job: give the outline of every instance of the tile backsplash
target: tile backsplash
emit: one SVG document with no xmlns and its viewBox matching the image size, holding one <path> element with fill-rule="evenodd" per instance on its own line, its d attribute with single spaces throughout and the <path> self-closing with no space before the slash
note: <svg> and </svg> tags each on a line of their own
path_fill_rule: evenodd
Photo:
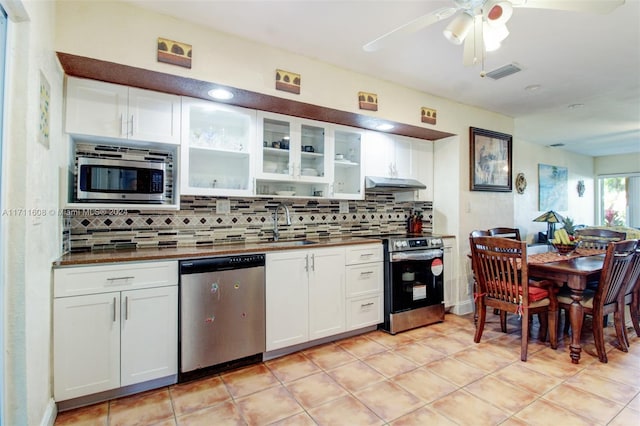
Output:
<svg viewBox="0 0 640 426">
<path fill-rule="evenodd" d="M 367 235 L 383 233 L 405 232 L 407 220 L 411 210 L 423 211 L 423 231 L 432 232 L 432 202 L 397 202 L 393 194 L 367 194 L 365 200 L 349 201 L 349 213 L 339 213 L 339 200 L 321 199 L 229 198 L 230 214 L 216 214 L 216 201 L 221 198 L 189 196 L 181 196 L 181 209 L 177 211 L 139 211 L 115 210 L 109 214 L 88 210 L 69 210 L 64 222 L 63 237 L 63 252 L 127 248 L 162 247 L 177 247 L 267 241 L 273 237 L 273 213 L 277 205 L 282 202 L 288 206 L 291 217 L 291 226 L 284 225 L 284 218 L 280 217 L 280 239 L 334 237 L 346 234 Z"/>
</svg>

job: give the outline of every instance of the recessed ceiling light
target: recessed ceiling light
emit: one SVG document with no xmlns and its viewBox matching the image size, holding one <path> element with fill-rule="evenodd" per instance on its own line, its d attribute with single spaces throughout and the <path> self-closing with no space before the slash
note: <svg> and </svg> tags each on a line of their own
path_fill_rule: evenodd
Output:
<svg viewBox="0 0 640 426">
<path fill-rule="evenodd" d="M 376 130 L 385 131 L 390 130 L 395 127 L 391 124 L 385 123 L 383 123 L 376 126 Z"/>
<path fill-rule="evenodd" d="M 208 92 L 209 96 L 215 99 L 222 100 L 226 100 L 230 99 L 234 97 L 233 93 L 225 89 L 217 88 L 218 89 L 213 89 Z"/>
<path fill-rule="evenodd" d="M 539 90 L 541 87 L 541 85 L 537 84 L 533 84 L 525 87 L 524 89 L 529 92 L 533 92 Z"/>
<path fill-rule="evenodd" d="M 570 109 L 578 109 L 583 107 L 586 105 L 579 103 L 575 103 L 577 104 L 572 104 L 567 107 Z"/>
</svg>

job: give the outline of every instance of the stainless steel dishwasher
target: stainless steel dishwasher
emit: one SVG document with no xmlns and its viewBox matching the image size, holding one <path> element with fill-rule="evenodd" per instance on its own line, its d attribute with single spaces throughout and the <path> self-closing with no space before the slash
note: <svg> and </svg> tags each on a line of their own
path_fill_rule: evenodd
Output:
<svg viewBox="0 0 640 426">
<path fill-rule="evenodd" d="M 180 261 L 180 369 L 179 380 L 187 380 L 192 376 L 189 372 L 202 372 L 214 366 L 223 366 L 217 370 L 225 369 L 223 364 L 249 357 L 258 358 L 252 361 L 261 361 L 265 346 L 265 254 L 247 254 Z"/>
</svg>

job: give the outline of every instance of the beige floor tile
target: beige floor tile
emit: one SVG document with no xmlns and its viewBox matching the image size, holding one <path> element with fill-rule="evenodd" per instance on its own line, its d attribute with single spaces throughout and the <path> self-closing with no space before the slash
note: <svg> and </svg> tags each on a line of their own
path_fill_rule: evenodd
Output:
<svg viewBox="0 0 640 426">
<path fill-rule="evenodd" d="M 640 386 L 640 358 L 635 365 L 629 365 L 621 363 L 619 359 L 612 357 L 608 357 L 610 358 L 608 363 L 595 363 L 589 367 L 589 373 L 597 375 L 605 378 L 623 383 L 635 387 Z"/>
<path fill-rule="evenodd" d="M 278 380 L 264 364 L 258 364 L 220 375 L 231 395 L 236 398 L 251 394 L 280 384 Z"/>
<path fill-rule="evenodd" d="M 112 400 L 109 407 L 109 422 L 110 426 L 124 426 L 147 425 L 159 422 L 174 417 L 170 396 L 167 388 L 145 392 L 131 397 Z"/>
<path fill-rule="evenodd" d="M 347 395 L 347 391 L 334 381 L 327 373 L 321 372 L 306 377 L 289 383 L 286 385 L 290 392 L 303 407 L 307 409 L 323 404 L 331 400 Z"/>
<path fill-rule="evenodd" d="M 385 380 L 384 376 L 361 361 L 356 361 L 331 370 L 327 373 L 340 385 L 349 391 L 354 392 L 360 389 Z"/>
<path fill-rule="evenodd" d="M 618 414 L 624 406 L 594 394 L 567 384 L 561 384 L 543 396 L 543 398 L 557 404 L 561 404 L 565 408 L 581 416 L 591 420 L 599 424 L 606 424 Z"/>
<path fill-rule="evenodd" d="M 510 365 L 492 374 L 497 378 L 510 383 L 523 389 L 538 395 L 542 395 L 563 381 L 557 378 L 540 373 L 526 367 L 523 362 L 518 362 Z"/>
<path fill-rule="evenodd" d="M 60 413 L 59 413 L 55 421 L 55 426 L 65 426 L 69 425 L 80 426 L 106 426 L 108 421 L 109 401 Z"/>
<path fill-rule="evenodd" d="M 427 425 L 450 426 L 455 426 L 456 423 L 448 419 L 427 406 L 426 406 L 405 415 L 389 424 L 393 426 L 423 426 Z"/>
<path fill-rule="evenodd" d="M 169 390 L 176 416 L 180 416 L 189 412 L 198 410 L 232 399 L 226 388 L 222 380 L 219 376 L 215 376 L 208 378 L 171 386 Z"/>
<path fill-rule="evenodd" d="M 414 342 L 396 348 L 392 351 L 402 356 L 419 365 L 423 365 L 446 357 L 446 354 L 431 347 L 418 342 Z"/>
<path fill-rule="evenodd" d="M 461 425 L 496 425 L 510 417 L 507 413 L 464 390 L 458 390 L 432 403 L 430 407 L 435 411 Z"/>
<path fill-rule="evenodd" d="M 336 344 L 331 343 L 303 351 L 306 356 L 322 369 L 329 370 L 353 361 L 358 359 Z"/>
<path fill-rule="evenodd" d="M 394 348 L 408 344 L 412 343 L 415 340 L 408 335 L 404 333 L 400 333 L 393 335 L 386 332 L 379 330 L 377 330 L 364 335 L 368 338 L 388 348 Z"/>
<path fill-rule="evenodd" d="M 316 424 L 310 416 L 305 412 L 303 412 L 284 419 L 271 424 L 270 426 L 315 426 Z"/>
<path fill-rule="evenodd" d="M 638 388 L 596 375 L 590 374 L 588 370 L 585 370 L 580 373 L 568 379 L 566 383 L 576 387 L 624 405 L 628 404 L 635 396 L 638 392 Z"/>
<path fill-rule="evenodd" d="M 176 419 L 173 417 L 159 422 L 158 423 L 154 423 L 150 426 L 176 426 L 177 424 Z"/>
<path fill-rule="evenodd" d="M 282 420 L 295 414 L 303 412 L 303 409 L 291 395 L 286 388 L 282 386 L 274 387 L 250 395 L 242 398 L 237 399 L 236 403 L 248 425 L 263 425 Z"/>
<path fill-rule="evenodd" d="M 435 374 L 427 367 L 422 367 L 400 375 L 393 378 L 393 382 L 420 398 L 425 402 L 429 403 L 457 390 L 458 386 L 447 380 Z"/>
<path fill-rule="evenodd" d="M 374 354 L 386 351 L 388 349 L 384 346 L 363 336 L 357 336 L 337 342 L 339 346 L 357 358 L 365 358 Z"/>
<path fill-rule="evenodd" d="M 384 421 L 377 416 L 366 406 L 351 395 L 347 395 L 307 411 L 316 423 L 322 426 L 355 425 L 363 425 L 372 426 L 384 424 Z"/>
<path fill-rule="evenodd" d="M 568 356 L 563 353 L 556 353 L 553 349 L 547 348 L 529 356 L 525 365 L 528 368 L 543 374 L 548 375 L 562 379 L 566 379 L 578 373 L 584 369 L 586 365 L 580 364 L 575 364 L 571 362 Z"/>
<path fill-rule="evenodd" d="M 593 422 L 574 413 L 558 405 L 543 399 L 538 399 L 515 415 L 516 418 L 531 426 L 567 425 L 576 426 L 593 426 Z"/>
<path fill-rule="evenodd" d="M 514 362 L 511 356 L 501 356 L 493 352 L 486 351 L 476 347 L 459 352 L 451 356 L 451 357 L 455 359 L 487 373 L 493 372 Z"/>
<path fill-rule="evenodd" d="M 421 340 L 434 337 L 439 337 L 443 334 L 435 328 L 434 329 L 434 324 L 426 327 L 420 327 L 402 332 L 401 334 L 409 337 L 415 340 Z"/>
<path fill-rule="evenodd" d="M 219 404 L 181 416 L 177 417 L 177 422 L 178 426 L 212 426 L 212 419 L 215 419 L 215 426 L 245 426 L 246 424 L 239 410 L 234 403 L 230 401 L 226 401 Z"/>
<path fill-rule="evenodd" d="M 539 396 L 520 387 L 504 381 L 492 376 L 487 376 L 466 386 L 464 389 L 475 396 L 488 402 L 496 406 L 511 415 L 521 410 L 529 404 L 536 400 Z"/>
<path fill-rule="evenodd" d="M 420 339 L 419 342 L 432 348 L 442 352 L 448 355 L 450 355 L 466 349 L 470 347 L 474 344 L 473 340 L 467 341 L 463 341 L 443 335 L 435 336 L 430 338 Z"/>
<path fill-rule="evenodd" d="M 627 407 L 620 412 L 607 426 L 625 426 L 636 425 L 640 424 L 640 411 L 634 410 Z"/>
<path fill-rule="evenodd" d="M 297 352 L 265 363 L 267 366 L 278 379 L 283 382 L 289 382 L 309 375 L 320 371 L 320 368 L 306 357 L 303 353 Z"/>
<path fill-rule="evenodd" d="M 486 375 L 486 373 L 460 361 L 448 357 L 428 364 L 424 366 L 434 373 L 459 386 L 464 386 Z"/>
<path fill-rule="evenodd" d="M 381 383 L 378 383 L 354 393 L 354 396 L 363 403 L 379 417 L 388 422 L 417 409 L 425 404 L 422 400 L 389 380 Z"/>
<path fill-rule="evenodd" d="M 640 393 L 638 393 L 633 399 L 627 406 L 627 407 L 632 409 L 636 411 L 640 411 Z"/>
<path fill-rule="evenodd" d="M 417 364 L 393 352 L 388 351 L 376 354 L 362 360 L 367 364 L 388 378 L 390 378 L 402 373 L 412 370 L 418 367 Z"/>
</svg>

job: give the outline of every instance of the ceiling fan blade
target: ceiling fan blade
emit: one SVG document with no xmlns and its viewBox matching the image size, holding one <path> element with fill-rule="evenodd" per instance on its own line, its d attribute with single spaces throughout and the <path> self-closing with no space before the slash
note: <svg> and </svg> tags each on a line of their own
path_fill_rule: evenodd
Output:
<svg viewBox="0 0 640 426">
<path fill-rule="evenodd" d="M 483 29 L 482 20 L 482 15 L 475 15 L 474 20 L 473 29 L 467 35 L 464 42 L 463 61 L 464 66 L 472 66 L 477 64 L 481 61 L 484 54 Z"/>
<path fill-rule="evenodd" d="M 625 0 L 511 0 L 513 7 L 547 9 L 573 11 L 588 12 L 602 14 L 610 13 L 618 7 L 625 3 Z"/>
<path fill-rule="evenodd" d="M 437 22 L 452 16 L 458 9 L 454 7 L 444 7 L 446 8 L 441 8 L 417 18 L 381 36 L 363 46 L 363 50 L 370 52 L 376 51 L 390 44 L 392 44 L 397 40 L 408 34 L 413 33 Z"/>
</svg>

